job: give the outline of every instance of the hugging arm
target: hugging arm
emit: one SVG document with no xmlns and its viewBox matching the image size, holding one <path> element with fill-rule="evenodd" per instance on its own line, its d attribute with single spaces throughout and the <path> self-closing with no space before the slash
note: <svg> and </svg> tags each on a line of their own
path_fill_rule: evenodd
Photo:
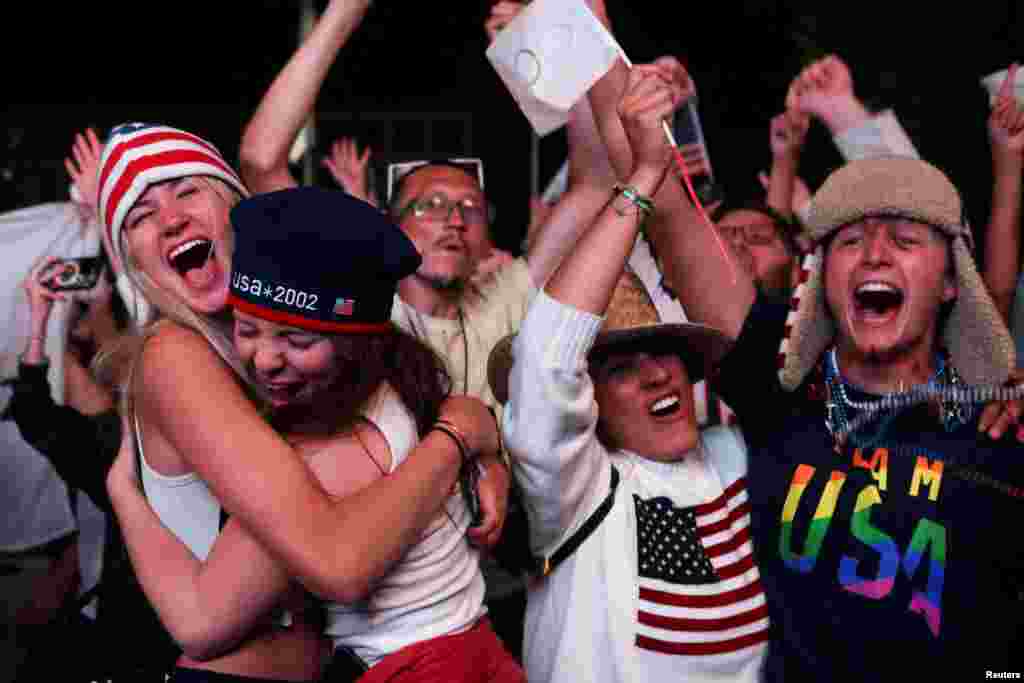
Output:
<svg viewBox="0 0 1024 683">
<path fill-rule="evenodd" d="M 217 499 L 292 575 L 313 593 L 342 602 L 354 602 L 368 593 L 375 579 L 383 574 L 418 537 L 424 525 L 438 513 L 457 479 L 462 455 L 445 434 L 431 431 L 393 474 L 343 499 L 330 497 L 290 446 L 265 423 L 230 371 L 198 333 L 167 324 L 147 344 L 142 357 L 136 402 L 143 422 L 178 453 L 186 454 L 190 465 L 209 486 Z M 494 452 L 498 447 L 493 418 L 480 402 L 453 396 L 442 407 L 442 416 L 458 424 L 475 452 Z M 173 368 L 190 367 L 190 373 L 179 373 Z"/>
</svg>

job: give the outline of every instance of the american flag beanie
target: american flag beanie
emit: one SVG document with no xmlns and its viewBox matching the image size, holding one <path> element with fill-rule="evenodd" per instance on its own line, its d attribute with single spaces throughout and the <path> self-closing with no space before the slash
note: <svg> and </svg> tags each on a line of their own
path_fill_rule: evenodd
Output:
<svg viewBox="0 0 1024 683">
<path fill-rule="evenodd" d="M 124 263 L 119 237 L 125 217 L 135 203 L 150 185 L 168 180 L 199 175 L 219 178 L 245 197 L 248 193 L 240 179 L 212 144 L 193 134 L 172 127 L 142 123 L 126 123 L 112 129 L 102 154 L 98 178 L 99 214 L 117 259 Z"/>
</svg>

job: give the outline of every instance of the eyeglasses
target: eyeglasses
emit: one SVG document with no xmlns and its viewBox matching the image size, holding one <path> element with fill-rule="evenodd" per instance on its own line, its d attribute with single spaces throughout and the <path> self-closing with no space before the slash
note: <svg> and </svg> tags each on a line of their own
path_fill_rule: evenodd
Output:
<svg viewBox="0 0 1024 683">
<path fill-rule="evenodd" d="M 765 246 L 775 243 L 779 235 L 778 225 L 773 221 L 736 225 L 718 225 L 718 229 L 729 239 L 734 239 L 738 236 L 742 236 L 743 241 L 750 245 Z"/>
<path fill-rule="evenodd" d="M 399 221 L 403 220 L 410 212 L 416 217 L 435 222 L 447 222 L 456 208 L 460 211 L 462 221 L 468 225 L 477 225 L 486 223 L 489 218 L 489 213 L 486 207 L 469 198 L 455 201 L 440 193 L 436 193 L 426 197 L 416 198 L 404 207 L 398 214 Z"/>
<path fill-rule="evenodd" d="M 390 204 L 395 193 L 395 189 L 404 177 L 421 167 L 428 165 L 439 163 L 438 160 L 421 160 L 415 161 L 392 163 L 387 166 L 387 203 Z M 482 192 L 484 188 L 483 164 L 481 158 L 454 158 L 441 160 L 446 164 L 461 168 L 476 179 Z"/>
</svg>

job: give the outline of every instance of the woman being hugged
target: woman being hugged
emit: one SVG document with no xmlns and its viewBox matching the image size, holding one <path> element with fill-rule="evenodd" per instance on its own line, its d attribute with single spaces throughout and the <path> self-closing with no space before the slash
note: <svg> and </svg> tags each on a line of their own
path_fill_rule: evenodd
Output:
<svg viewBox="0 0 1024 683">
<path fill-rule="evenodd" d="M 122 457 L 107 481 L 140 580 L 166 626 L 186 651 L 176 674 L 181 681 L 193 676 L 214 678 L 204 672 L 280 680 L 310 680 L 318 677 L 324 649 L 316 627 L 273 616 L 290 576 L 323 597 L 349 603 L 363 599 L 372 584 L 405 552 L 442 508 L 457 480 L 464 456 L 448 434 L 432 430 L 392 474 L 341 500 L 328 494 L 290 444 L 263 417 L 243 379 L 246 370 L 233 351 L 228 303 L 233 235 L 228 212 L 247 192 L 214 147 L 197 136 L 168 127 L 131 123 L 113 130 L 101 162 L 98 203 L 110 246 L 132 280 L 165 317 L 146 331 L 129 383 L 127 411 L 149 481 L 162 483 L 151 502 L 172 537 L 155 539 L 144 534 L 151 520 L 140 511 L 138 491 L 120 485 L 133 459 Z M 479 402 L 455 396 L 442 403 L 440 414 L 464 440 L 467 454 L 497 450 L 493 418 Z M 221 573 L 202 571 L 215 555 L 232 555 L 240 549 L 251 551 L 251 560 Z M 184 562 L 172 561 L 184 547 Z M 208 561 L 201 565 L 187 563 L 190 558 Z"/>
</svg>

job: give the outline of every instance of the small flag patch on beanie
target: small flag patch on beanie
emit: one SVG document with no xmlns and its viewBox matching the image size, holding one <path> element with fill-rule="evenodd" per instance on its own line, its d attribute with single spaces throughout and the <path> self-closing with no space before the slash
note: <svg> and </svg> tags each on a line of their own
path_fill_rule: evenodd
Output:
<svg viewBox="0 0 1024 683">
<path fill-rule="evenodd" d="M 353 299 L 341 298 L 337 298 L 333 310 L 334 314 L 338 316 L 351 316 L 353 313 L 355 302 Z"/>
</svg>

